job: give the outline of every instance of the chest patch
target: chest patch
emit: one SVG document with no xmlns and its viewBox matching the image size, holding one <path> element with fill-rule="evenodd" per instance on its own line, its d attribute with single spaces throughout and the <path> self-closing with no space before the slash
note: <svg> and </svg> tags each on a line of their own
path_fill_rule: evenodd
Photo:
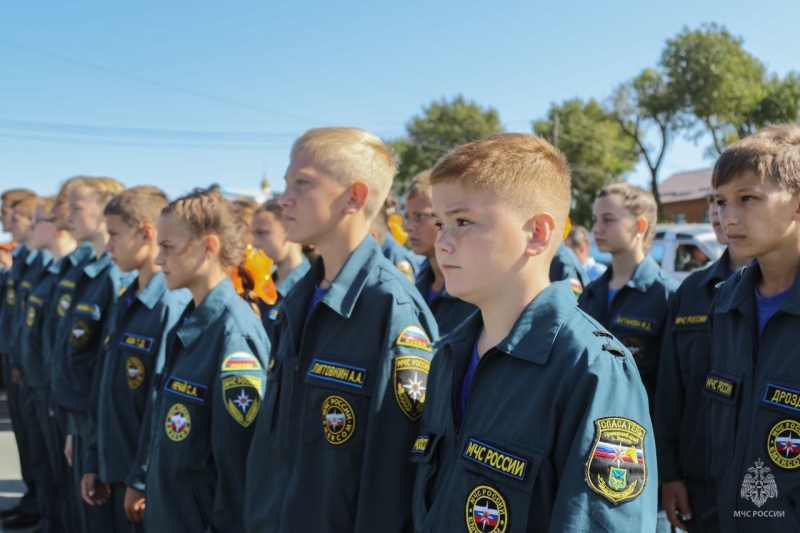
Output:
<svg viewBox="0 0 800 533">
<path fill-rule="evenodd" d="M 120 345 L 127 348 L 131 348 L 146 352 L 151 352 L 154 344 L 154 339 L 152 338 L 130 333 L 125 333 L 120 340 Z"/>
<path fill-rule="evenodd" d="M 170 376 L 164 386 L 164 390 L 173 394 L 187 398 L 201 403 L 205 402 L 208 391 L 206 386 L 186 381 L 175 376 Z"/>
<path fill-rule="evenodd" d="M 714 374 L 707 374 L 704 390 L 712 394 L 728 399 L 732 399 L 736 392 L 736 384 L 731 381 Z"/>
<path fill-rule="evenodd" d="M 364 386 L 367 373 L 366 369 L 353 366 L 345 365 L 341 363 L 328 361 L 319 359 L 314 359 L 311 364 L 307 373 L 308 376 L 323 380 L 330 381 L 362 389 Z"/>
<path fill-rule="evenodd" d="M 495 488 L 487 485 L 479 485 L 472 490 L 467 498 L 465 508 L 465 519 L 467 531 L 471 533 L 505 533 L 508 527 L 509 515 L 506 500 L 502 494 Z"/>
<path fill-rule="evenodd" d="M 523 482 L 529 469 L 530 460 L 526 458 L 506 450 L 486 443 L 474 438 L 470 438 L 467 442 L 462 456 L 466 459 L 486 467 L 494 471 Z"/>
<path fill-rule="evenodd" d="M 768 382 L 763 400 L 763 401 L 768 404 L 794 411 L 800 411 L 800 392 L 789 388 L 774 384 Z"/>
<path fill-rule="evenodd" d="M 183 404 L 177 403 L 170 408 L 167 414 L 165 424 L 165 430 L 168 437 L 171 441 L 179 442 L 185 439 L 189 436 L 191 429 L 191 417 L 189 411 Z"/>
<path fill-rule="evenodd" d="M 652 333 L 656 330 L 653 321 L 642 318 L 630 316 L 627 316 L 619 314 L 614 318 L 613 323 L 614 325 L 645 332 Z"/>
<path fill-rule="evenodd" d="M 793 420 L 782 420 L 772 427 L 769 433 L 767 441 L 767 448 L 768 454 L 772 462 L 779 467 L 786 470 L 793 470 L 800 467 L 800 422 Z"/>
<path fill-rule="evenodd" d="M 339 396 L 329 396 L 323 402 L 321 410 L 324 435 L 328 443 L 335 445 L 340 445 L 346 442 L 353 436 L 356 425 L 356 420 L 354 410 L 347 400 Z"/>
</svg>

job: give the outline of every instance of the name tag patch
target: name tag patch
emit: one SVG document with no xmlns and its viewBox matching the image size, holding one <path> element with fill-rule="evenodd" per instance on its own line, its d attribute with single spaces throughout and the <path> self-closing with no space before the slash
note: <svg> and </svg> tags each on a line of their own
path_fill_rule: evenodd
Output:
<svg viewBox="0 0 800 533">
<path fill-rule="evenodd" d="M 763 400 L 765 403 L 794 411 L 800 411 L 800 391 L 791 389 L 768 382 Z"/>
<path fill-rule="evenodd" d="M 412 450 L 411 454 L 424 454 L 427 452 L 430 442 L 430 435 L 419 435 L 415 440 Z"/>
<path fill-rule="evenodd" d="M 475 463 L 480 464 L 496 472 L 503 474 L 519 481 L 524 481 L 530 465 L 530 460 L 510 452 L 478 440 L 474 438 L 470 438 L 467 443 L 464 451 L 462 457 Z"/>
<path fill-rule="evenodd" d="M 617 315 L 613 322 L 616 325 L 638 330 L 650 333 L 654 332 L 654 324 L 652 321 L 645 319 L 631 316 Z"/>
<path fill-rule="evenodd" d="M 205 402 L 208 390 L 206 386 L 189 382 L 175 376 L 170 376 L 164 386 L 164 390 L 171 393 L 200 402 L 201 403 Z"/>
<path fill-rule="evenodd" d="M 679 327 L 684 326 L 688 326 L 705 325 L 708 320 L 708 315 L 687 315 L 683 316 L 676 316 L 674 321 L 674 325 Z"/>
<path fill-rule="evenodd" d="M 130 333 L 125 333 L 120 340 L 120 345 L 124 347 L 132 348 L 147 352 L 152 350 L 154 339 Z"/>
<path fill-rule="evenodd" d="M 320 379 L 355 387 L 361 389 L 364 385 L 367 372 L 366 369 L 318 359 L 314 359 L 311 364 L 307 373 L 308 376 Z"/>
<path fill-rule="evenodd" d="M 728 399 L 732 399 L 736 391 L 736 384 L 729 380 L 712 374 L 708 374 L 705 381 L 704 389 L 708 392 Z"/>
<path fill-rule="evenodd" d="M 94 319 L 99 319 L 100 315 L 100 309 L 98 305 L 89 303 L 78 303 L 76 308 L 76 312 L 91 315 Z"/>
</svg>

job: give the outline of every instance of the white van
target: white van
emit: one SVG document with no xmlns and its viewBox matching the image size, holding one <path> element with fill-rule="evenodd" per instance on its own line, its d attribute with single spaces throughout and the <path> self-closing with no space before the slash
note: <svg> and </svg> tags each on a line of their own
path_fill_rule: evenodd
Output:
<svg viewBox="0 0 800 533">
<path fill-rule="evenodd" d="M 700 224 L 659 224 L 656 229 L 656 233 L 650 253 L 667 273 L 680 281 L 686 278 L 692 272 L 720 258 L 726 247 L 718 243 L 711 224 L 702 223 Z M 600 252 L 593 243 L 591 251 L 591 255 L 599 262 L 610 265 L 611 261 L 610 254 Z"/>
</svg>

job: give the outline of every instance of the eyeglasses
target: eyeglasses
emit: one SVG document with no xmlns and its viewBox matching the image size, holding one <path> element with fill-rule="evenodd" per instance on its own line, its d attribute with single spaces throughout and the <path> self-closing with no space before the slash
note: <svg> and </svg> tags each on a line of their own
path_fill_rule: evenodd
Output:
<svg viewBox="0 0 800 533">
<path fill-rule="evenodd" d="M 56 219 L 53 217 L 48 218 L 44 217 L 38 217 L 34 216 L 32 219 L 32 224 L 34 225 L 41 222 L 54 223 Z"/>
<path fill-rule="evenodd" d="M 413 222 L 418 224 L 424 221 L 435 217 L 432 213 L 413 213 L 415 214 L 404 213 L 403 219 L 405 223 Z"/>
</svg>

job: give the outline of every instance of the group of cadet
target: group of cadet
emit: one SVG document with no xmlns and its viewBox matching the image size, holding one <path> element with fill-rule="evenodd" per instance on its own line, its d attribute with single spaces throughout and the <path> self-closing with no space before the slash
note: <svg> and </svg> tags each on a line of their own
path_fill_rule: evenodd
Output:
<svg viewBox="0 0 800 533">
<path fill-rule="evenodd" d="M 800 322 L 800 125 L 771 127 L 733 145 L 719 158 L 711 180 L 710 215 L 719 242 L 730 245 L 721 259 L 678 285 L 647 253 L 655 233 L 656 205 L 651 193 L 622 182 L 604 187 L 594 200 L 593 240 L 613 261 L 606 271 L 594 266 L 588 273 L 565 243 L 572 188 L 566 159 L 546 141 L 530 135 L 500 134 L 456 148 L 413 179 L 405 194 L 405 208 L 390 193 L 396 160 L 376 135 L 356 128 L 315 128 L 294 143 L 281 198 L 254 205 L 226 200 L 217 188 L 200 189 L 172 201 L 151 185 L 126 188 L 112 178 L 78 177 L 66 181 L 54 198 L 17 188 L 2 193 L 2 226 L 15 237 L 12 265 L 3 273 L 0 352 L 26 493 L 17 506 L 2 515 L 7 530 L 39 525 L 46 532 L 521 532 L 527 531 L 794 531 L 800 527 L 800 370 L 797 343 L 790 339 Z M 580 253 L 588 234 L 574 230 L 566 241 Z"/>
</svg>

